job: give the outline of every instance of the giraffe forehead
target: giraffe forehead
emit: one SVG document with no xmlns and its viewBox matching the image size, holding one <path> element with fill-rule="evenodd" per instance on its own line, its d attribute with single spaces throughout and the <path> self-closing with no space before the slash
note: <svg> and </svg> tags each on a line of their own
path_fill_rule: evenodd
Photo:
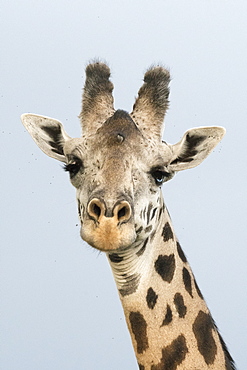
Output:
<svg viewBox="0 0 247 370">
<path fill-rule="evenodd" d="M 133 121 L 128 118 L 124 117 L 119 119 L 109 120 L 108 119 L 105 123 L 90 139 L 88 144 L 92 150 L 96 150 L 101 153 L 105 156 L 112 157 L 110 156 L 120 157 L 128 155 L 131 151 L 132 156 L 136 156 L 145 150 L 148 145 L 145 139 L 137 128 Z"/>
<path fill-rule="evenodd" d="M 124 111 L 118 110 L 109 118 L 95 131 L 92 129 L 87 135 L 82 138 L 83 139 L 81 144 L 84 144 L 84 150 L 89 151 L 93 151 L 93 153 L 98 153 L 99 151 L 104 154 L 108 153 L 112 150 L 122 150 L 127 151 L 128 148 L 138 148 L 141 140 L 142 135 L 134 122 L 128 113 Z"/>
<path fill-rule="evenodd" d="M 160 142 L 154 142 L 137 133 L 128 133 L 117 126 L 108 132 L 98 132 L 87 137 L 72 139 L 65 143 L 64 150 L 65 155 L 70 156 L 71 154 L 82 159 L 87 159 L 89 163 L 93 163 L 97 160 L 104 162 L 110 159 L 114 162 L 125 163 L 123 162 L 134 163 L 147 163 L 148 167 L 157 166 L 165 166 L 171 157 L 171 150 L 167 144 Z"/>
</svg>

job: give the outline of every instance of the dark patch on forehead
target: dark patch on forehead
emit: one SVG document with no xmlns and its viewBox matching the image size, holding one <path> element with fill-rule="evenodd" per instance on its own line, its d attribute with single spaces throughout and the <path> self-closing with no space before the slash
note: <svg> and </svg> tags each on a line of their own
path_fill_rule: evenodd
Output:
<svg viewBox="0 0 247 370">
<path fill-rule="evenodd" d="M 162 357 L 159 364 L 151 366 L 151 370 L 176 370 L 180 364 L 184 361 L 188 352 L 188 350 L 185 337 L 181 334 L 174 340 L 173 340 L 171 344 L 167 346 L 162 349 Z"/>
<path fill-rule="evenodd" d="M 119 122 L 123 120 L 126 120 L 130 123 L 134 124 L 134 127 L 137 129 L 136 125 L 128 112 L 124 110 L 119 109 L 117 110 L 116 110 L 114 114 L 109 118 L 109 124 L 115 123 L 114 122 L 115 120 Z"/>
<path fill-rule="evenodd" d="M 141 364 L 138 363 L 139 369 L 140 370 L 145 370 L 145 367 Z"/>
<path fill-rule="evenodd" d="M 142 353 L 149 347 L 147 333 L 147 324 L 142 314 L 138 311 L 136 312 L 131 312 L 129 316 L 130 323 L 132 332 L 133 332 L 136 341 L 137 347 L 137 353 Z"/>
<path fill-rule="evenodd" d="M 159 255 L 155 263 L 155 269 L 157 273 L 161 276 L 163 280 L 169 283 L 172 281 L 174 275 L 175 269 L 175 259 L 174 254 L 170 254 L 172 255 Z"/>
<path fill-rule="evenodd" d="M 187 312 L 187 307 L 185 306 L 183 297 L 180 293 L 176 293 L 174 297 L 174 302 L 175 306 L 180 318 L 184 318 Z"/>
<path fill-rule="evenodd" d="M 147 304 L 150 309 L 153 309 L 155 307 L 158 297 L 158 296 L 152 288 L 153 287 L 150 287 L 147 292 L 146 298 Z"/>
<path fill-rule="evenodd" d="M 192 289 L 191 276 L 188 270 L 184 267 L 183 270 L 183 280 L 185 287 L 186 291 L 189 293 L 192 298 L 193 298 Z"/>
<path fill-rule="evenodd" d="M 214 363 L 217 352 L 217 347 L 213 336 L 213 332 L 215 329 L 211 316 L 200 310 L 197 316 L 193 325 L 193 330 L 197 343 L 198 349 L 205 361 L 207 365 L 211 365 Z"/>
<path fill-rule="evenodd" d="M 170 324 L 172 321 L 172 316 L 173 318 L 172 311 L 169 305 L 167 304 L 166 312 L 165 317 L 163 321 L 161 326 L 165 326 Z"/>
<path fill-rule="evenodd" d="M 179 256 L 181 260 L 185 263 L 187 262 L 187 259 L 181 247 L 179 242 L 177 240 L 177 251 Z"/>
<path fill-rule="evenodd" d="M 162 232 L 162 236 L 165 243 L 166 242 L 170 239 L 173 239 L 174 235 L 173 237 L 173 234 L 170 224 L 167 222 L 164 227 Z"/>
<path fill-rule="evenodd" d="M 117 110 L 99 129 L 98 131 L 99 133 L 107 136 L 107 138 L 114 138 L 115 143 L 116 143 L 120 144 L 124 142 L 126 138 L 130 137 L 134 134 L 135 135 L 140 132 L 139 131 L 139 130 L 129 114 L 126 111 L 122 110 Z"/>
<path fill-rule="evenodd" d="M 110 255 L 109 253 L 109 259 L 112 261 L 110 262 L 119 263 L 123 260 L 123 257 L 118 255 L 117 253 L 111 253 Z"/>
<path fill-rule="evenodd" d="M 136 251 L 136 254 L 138 257 L 142 255 L 144 252 L 146 248 L 146 246 L 148 242 L 148 238 L 144 241 L 143 245 L 137 253 Z"/>
<path fill-rule="evenodd" d="M 141 274 L 135 273 L 131 275 L 126 275 L 125 273 L 123 277 L 127 280 L 119 290 L 120 294 L 123 296 L 129 295 L 134 293 L 137 289 L 139 284 L 140 279 L 140 275 Z"/>
</svg>

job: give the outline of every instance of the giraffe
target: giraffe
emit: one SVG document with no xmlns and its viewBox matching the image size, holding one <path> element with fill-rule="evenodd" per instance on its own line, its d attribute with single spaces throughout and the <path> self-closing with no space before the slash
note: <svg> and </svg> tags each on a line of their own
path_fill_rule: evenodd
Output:
<svg viewBox="0 0 247 370">
<path fill-rule="evenodd" d="M 73 139 L 67 134 L 59 121 L 48 117 L 32 114 L 24 114 L 21 118 L 24 125 L 42 151 L 49 156 L 65 163 L 64 169 L 69 172 L 71 183 L 76 189 L 81 238 L 93 247 L 106 253 L 117 287 L 140 370 L 172 370 L 235 369 L 234 362 L 212 318 L 186 257 L 174 232 L 170 217 L 162 195 L 161 185 L 172 178 L 176 172 L 197 166 L 204 160 L 224 136 L 225 130 L 221 127 L 202 127 L 189 129 L 178 143 L 171 145 L 162 140 L 164 118 L 168 107 L 170 74 L 168 70 L 158 65 L 150 68 L 146 73 L 131 113 L 114 109 L 112 92 L 113 85 L 110 79 L 110 68 L 105 64 L 98 61 L 89 64 L 86 68 L 86 77 L 82 100 L 82 110 L 79 116 L 82 128 L 82 137 Z"/>
</svg>

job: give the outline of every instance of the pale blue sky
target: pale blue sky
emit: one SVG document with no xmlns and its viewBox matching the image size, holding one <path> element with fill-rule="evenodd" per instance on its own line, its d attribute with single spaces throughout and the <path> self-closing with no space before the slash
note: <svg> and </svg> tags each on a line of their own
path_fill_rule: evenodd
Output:
<svg viewBox="0 0 247 370">
<path fill-rule="evenodd" d="M 20 114 L 30 112 L 61 119 L 71 137 L 81 134 L 77 116 L 80 110 L 81 92 L 84 81 L 84 67 L 91 58 L 99 57 L 109 62 L 115 87 L 115 106 L 130 111 L 145 71 L 152 63 L 160 62 L 169 67 L 172 75 L 170 107 L 166 120 L 165 140 L 171 143 L 177 142 L 186 130 L 194 126 L 217 125 L 226 127 L 227 135 L 206 161 L 197 168 L 180 173 L 164 187 L 165 200 L 171 214 L 177 235 L 189 260 L 200 287 L 216 322 L 240 370 L 246 369 L 247 325 L 246 321 L 247 293 L 246 262 L 247 258 L 246 237 L 246 176 L 245 172 L 247 127 L 246 100 L 247 72 L 247 1 L 158 0 L 92 1 L 2 0 L 0 6 L 0 35 L 1 189 L 1 198 L 0 323 L 0 368 L 4 370 L 135 370 L 137 366 L 123 314 L 111 272 L 104 255 L 95 251 L 80 240 L 74 190 L 59 163 L 45 156 L 36 146 L 21 124 Z"/>
</svg>

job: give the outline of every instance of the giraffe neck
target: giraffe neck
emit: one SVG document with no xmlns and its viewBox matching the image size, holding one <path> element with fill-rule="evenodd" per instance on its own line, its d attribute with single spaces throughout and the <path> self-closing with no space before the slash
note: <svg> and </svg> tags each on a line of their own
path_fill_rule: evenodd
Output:
<svg viewBox="0 0 247 370">
<path fill-rule="evenodd" d="M 163 208 L 163 212 L 157 225 L 156 232 L 140 244 L 137 243 L 127 250 L 120 252 L 107 254 L 117 286 L 140 370 L 187 369 L 234 369 L 231 358 L 217 330 L 185 256 L 175 236 L 167 210 Z"/>
</svg>

